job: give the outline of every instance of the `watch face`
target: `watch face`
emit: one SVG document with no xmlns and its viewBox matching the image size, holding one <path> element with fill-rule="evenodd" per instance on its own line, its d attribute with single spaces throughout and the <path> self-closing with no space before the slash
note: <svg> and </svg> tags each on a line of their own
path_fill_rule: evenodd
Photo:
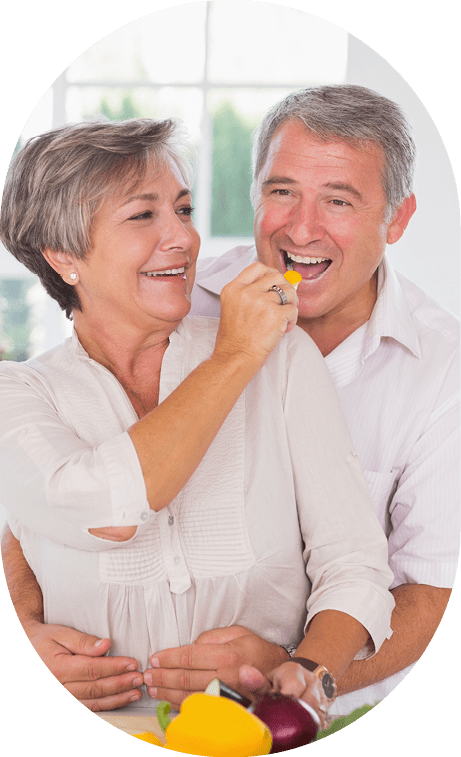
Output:
<svg viewBox="0 0 461 757">
<path fill-rule="evenodd" d="M 333 677 L 330 673 L 325 673 L 322 677 L 321 681 L 323 689 L 325 694 L 328 699 L 333 699 L 335 696 L 335 689 L 336 689 Z"/>
</svg>

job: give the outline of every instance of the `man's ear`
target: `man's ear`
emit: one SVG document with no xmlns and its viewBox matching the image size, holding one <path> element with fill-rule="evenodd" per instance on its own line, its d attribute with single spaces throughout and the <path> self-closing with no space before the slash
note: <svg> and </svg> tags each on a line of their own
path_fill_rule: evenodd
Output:
<svg viewBox="0 0 461 757">
<path fill-rule="evenodd" d="M 71 272 L 75 272 L 75 259 L 70 254 L 65 252 L 52 250 L 49 248 L 42 249 L 42 255 L 49 264 L 65 281 L 69 282 Z"/>
<path fill-rule="evenodd" d="M 413 193 L 408 197 L 404 199 L 404 200 L 395 212 L 391 221 L 388 227 L 387 240 L 387 244 L 392 244 L 398 241 L 403 234 L 410 220 L 416 209 L 416 199 Z"/>
</svg>

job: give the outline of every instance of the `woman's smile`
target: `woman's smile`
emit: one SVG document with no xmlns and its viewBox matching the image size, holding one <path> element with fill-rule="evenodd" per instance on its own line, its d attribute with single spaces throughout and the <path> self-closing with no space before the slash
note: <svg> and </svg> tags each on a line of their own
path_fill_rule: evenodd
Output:
<svg viewBox="0 0 461 757">
<path fill-rule="evenodd" d="M 192 219 L 191 193 L 175 166 L 169 163 L 147 179 L 132 196 L 118 195 L 108 197 L 94 219 L 92 231 L 92 248 L 86 259 L 79 266 L 79 295 L 82 305 L 82 313 L 88 312 L 89 317 L 122 319 L 131 323 L 141 330 L 164 330 L 167 322 L 172 330 L 190 311 L 190 296 L 195 276 L 195 265 L 199 249 L 200 240 Z"/>
</svg>

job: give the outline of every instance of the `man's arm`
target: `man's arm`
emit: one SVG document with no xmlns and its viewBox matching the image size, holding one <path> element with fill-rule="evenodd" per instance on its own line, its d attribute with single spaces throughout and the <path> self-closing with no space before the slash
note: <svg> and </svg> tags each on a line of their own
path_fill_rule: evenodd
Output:
<svg viewBox="0 0 461 757">
<path fill-rule="evenodd" d="M 393 634 L 391 638 L 384 641 L 378 653 L 368 660 L 353 661 L 337 682 L 339 696 L 384 680 L 414 663 L 420 658 L 436 631 L 450 598 L 451 590 L 422 584 L 403 584 L 392 590 L 395 602 L 391 623 Z"/>
<path fill-rule="evenodd" d="M 283 693 L 302 698 L 317 709 L 317 693 L 318 681 L 316 677 L 291 663 L 289 656 L 284 648 L 268 641 L 239 625 L 203 632 L 193 644 L 159 651 L 151 657 L 152 668 L 143 674 L 150 695 L 159 699 L 165 699 L 177 708 L 190 692 L 203 690 L 215 677 L 236 688 L 241 683 L 240 670 L 243 665 L 249 665 L 262 672 L 261 683 L 267 688 L 266 676 Z M 325 666 L 335 677 L 339 677 L 356 654 L 365 644 L 368 638 L 368 631 L 357 620 L 345 613 L 333 610 L 322 610 L 312 618 L 305 636 L 298 648 L 296 655 L 314 660 Z"/>
<path fill-rule="evenodd" d="M 37 653 L 53 674 L 75 697 L 93 711 L 113 710 L 140 699 L 141 693 L 137 687 L 142 684 L 142 674 L 138 672 L 136 660 L 128 657 L 104 657 L 111 645 L 109 639 L 101 639 L 64 626 L 44 623 L 42 594 L 37 581 L 24 556 L 20 543 L 6 526 L 2 539 L 2 557 L 5 576 L 12 601 L 24 630 Z"/>
<path fill-rule="evenodd" d="M 204 689 L 211 678 L 219 676 L 238 689 L 240 683 L 246 692 L 259 693 L 267 688 L 267 675 L 272 668 L 283 663 L 288 658 L 285 650 L 264 640 L 240 626 L 233 626 L 226 629 L 210 630 L 197 639 L 194 645 L 170 650 L 165 650 L 155 655 L 160 667 L 146 671 L 145 681 L 152 696 L 171 699 L 178 704 L 190 691 Z M 426 648 L 437 628 L 447 604 L 450 594 L 450 589 L 408 584 L 397 587 L 392 591 L 396 605 L 393 611 L 391 623 L 394 633 L 389 640 L 384 641 L 378 653 L 368 660 L 352 661 L 337 681 L 338 696 L 378 682 L 402 670 L 417 661 Z M 200 648 L 202 644 L 207 646 L 202 655 Z M 311 656 L 315 659 L 314 651 Z"/>
</svg>

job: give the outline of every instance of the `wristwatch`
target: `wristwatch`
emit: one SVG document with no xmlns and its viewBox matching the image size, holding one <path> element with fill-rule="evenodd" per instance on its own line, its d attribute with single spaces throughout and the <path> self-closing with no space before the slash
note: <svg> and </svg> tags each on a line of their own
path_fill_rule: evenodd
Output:
<svg viewBox="0 0 461 757">
<path fill-rule="evenodd" d="M 336 684 L 333 675 L 322 665 L 303 657 L 291 657 L 291 661 L 299 664 L 314 674 L 319 680 L 322 686 L 326 698 L 331 702 L 336 698 Z"/>
</svg>

